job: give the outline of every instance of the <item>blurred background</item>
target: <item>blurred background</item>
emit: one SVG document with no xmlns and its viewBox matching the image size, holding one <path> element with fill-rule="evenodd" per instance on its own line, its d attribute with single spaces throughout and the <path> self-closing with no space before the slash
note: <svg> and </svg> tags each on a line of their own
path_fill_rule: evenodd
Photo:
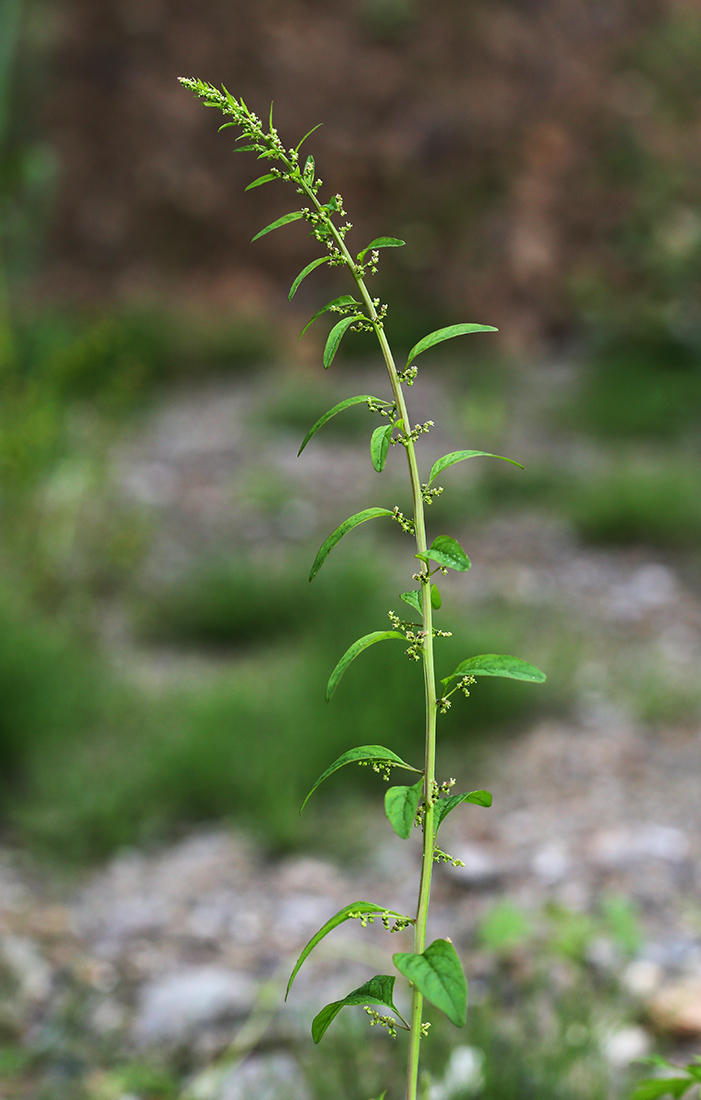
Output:
<svg viewBox="0 0 701 1100">
<path fill-rule="evenodd" d="M 391 305 L 386 330 L 399 356 L 428 331 L 463 319 L 498 326 L 499 334 L 451 342 L 424 356 L 411 414 L 437 423 L 421 446 L 427 462 L 462 446 L 509 455 L 527 468 L 479 460 L 450 470 L 428 519 L 461 539 L 475 565 L 470 575 L 445 579 L 442 668 L 476 652 L 514 652 L 548 671 L 547 685 L 481 684 L 443 720 L 444 767 L 470 787 L 494 786 L 496 806 L 454 826 L 466 868 L 439 880 L 438 896 L 484 986 L 465 1046 L 446 1064 L 454 1038 L 438 1030 L 433 1100 L 470 1096 L 620 1096 L 632 1058 L 701 1035 L 701 911 L 695 898 L 699 816 L 701 440 L 701 4 L 696 0 L 356 0 L 351 4 L 156 0 L 3 0 L 0 9 L 0 903 L 0 1090 L 13 1097 L 170 1098 L 199 1080 L 199 1097 L 258 1100 L 296 1083 L 301 1100 L 326 1095 L 329 1078 L 270 1013 L 243 1083 L 235 1059 L 210 1093 L 197 1075 L 218 1057 L 286 958 L 332 911 L 340 863 L 402 890 L 415 865 L 376 845 L 377 784 L 347 768 L 299 819 L 300 799 L 326 764 L 352 744 L 378 742 L 420 756 L 422 727 L 417 669 L 380 647 L 351 670 L 329 709 L 322 698 L 330 667 L 356 636 L 382 627 L 412 572 L 400 529 L 355 531 L 309 587 L 307 569 L 325 535 L 347 515 L 371 505 L 410 507 L 398 454 L 378 480 L 366 453 L 373 422 L 362 405 L 337 418 L 295 459 L 304 432 L 333 403 L 356 392 L 385 394 L 380 363 L 368 337 L 347 337 L 331 372 L 321 370 L 324 320 L 297 341 L 308 316 L 348 288 L 340 271 L 313 273 L 288 304 L 289 283 L 318 250 L 297 225 L 250 245 L 252 235 L 295 203 L 280 187 L 243 192 L 258 168 L 176 80 L 182 74 L 225 85 L 262 116 L 274 99 L 276 124 L 289 145 L 321 121 L 309 144 L 328 193 L 342 192 L 358 250 L 379 234 L 402 237 L 407 247 L 384 252 L 375 292 Z M 372 1054 L 366 1079 L 352 1071 L 361 1039 L 350 1023 L 333 1048 L 334 1095 L 359 1100 L 381 1091 L 392 1055 Z M 152 1005 L 194 1002 L 205 1005 L 200 1017 L 170 1034 Z M 686 988 L 693 1024 L 663 1000 Z M 270 932 L 279 909 L 293 931 Z"/>
</svg>

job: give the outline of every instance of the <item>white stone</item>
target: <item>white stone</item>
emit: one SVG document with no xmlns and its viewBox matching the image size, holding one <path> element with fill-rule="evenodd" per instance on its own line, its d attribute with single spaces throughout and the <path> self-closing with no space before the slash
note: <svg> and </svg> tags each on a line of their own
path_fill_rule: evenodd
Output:
<svg viewBox="0 0 701 1100">
<path fill-rule="evenodd" d="M 622 972 L 620 980 L 623 988 L 633 996 L 644 998 L 649 996 L 660 987 L 664 979 L 664 972 L 662 967 L 651 959 L 635 959 L 628 964 Z"/>
<path fill-rule="evenodd" d="M 563 880 L 570 870 L 571 862 L 566 846 L 558 841 L 553 841 L 544 845 L 536 851 L 531 860 L 531 866 L 533 871 L 540 879 L 549 884 L 554 884 Z"/>
<path fill-rule="evenodd" d="M 429 1089 L 429 1100 L 448 1100 L 459 1095 L 461 1097 L 475 1095 L 484 1089 L 484 1066 L 485 1056 L 481 1049 L 469 1046 L 460 1046 L 453 1049 L 450 1055 L 444 1076 L 440 1081 L 432 1083 Z"/>
<path fill-rule="evenodd" d="M 210 1093 L 207 1100 L 282 1100 L 311 1100 L 311 1093 L 295 1059 L 290 1054 L 283 1052 L 274 1052 L 270 1054 L 250 1057 L 224 1076 L 216 1093 Z"/>
<path fill-rule="evenodd" d="M 473 843 L 460 845 L 459 847 L 452 846 L 450 854 L 461 861 L 465 866 L 454 867 L 448 863 L 443 865 L 450 877 L 467 886 L 481 886 L 496 881 L 500 876 L 500 870 L 495 860 L 489 852 L 483 847 Z"/>
<path fill-rule="evenodd" d="M 246 974 L 228 970 L 214 966 L 193 967 L 180 969 L 148 984 L 142 989 L 137 1013 L 133 1026 L 134 1040 L 141 1045 L 152 1043 L 181 1041 L 197 1033 L 203 1026 L 223 1019 L 239 1017 L 251 1011 L 256 993 L 256 982 Z"/>
<path fill-rule="evenodd" d="M 623 868 L 632 863 L 645 859 L 658 859 L 674 863 L 683 861 L 689 853 L 689 839 L 682 830 L 669 826 L 652 823 L 637 826 L 618 828 L 599 832 L 594 838 L 592 845 L 592 857 L 599 865 Z"/>
<path fill-rule="evenodd" d="M 622 1068 L 650 1054 L 651 1042 L 648 1032 L 640 1026 L 627 1026 L 608 1033 L 603 1037 L 600 1044 L 602 1052 L 609 1063 L 615 1068 Z"/>
<path fill-rule="evenodd" d="M 6 935 L 0 942 L 0 950 L 3 960 L 19 985 L 19 994 L 22 999 L 29 1001 L 43 1001 L 50 995 L 52 983 L 52 969 L 42 956 L 33 941 L 24 937 L 13 935 Z"/>
</svg>

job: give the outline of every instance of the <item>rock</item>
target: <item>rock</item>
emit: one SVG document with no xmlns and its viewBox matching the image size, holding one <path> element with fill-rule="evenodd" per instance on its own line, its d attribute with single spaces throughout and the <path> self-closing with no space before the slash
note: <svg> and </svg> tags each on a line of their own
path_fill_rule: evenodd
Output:
<svg viewBox="0 0 701 1100">
<path fill-rule="evenodd" d="M 646 1013 L 652 1024 L 659 1031 L 681 1038 L 697 1038 L 701 1033 L 701 978 L 696 977 L 681 980 L 667 984 L 649 999 L 646 1006 Z"/>
<path fill-rule="evenodd" d="M 626 966 L 621 975 L 620 980 L 622 986 L 631 996 L 642 998 L 648 997 L 661 987 L 664 979 L 664 970 L 659 964 L 651 959 L 641 958 L 632 961 Z"/>
<path fill-rule="evenodd" d="M 133 1037 L 138 1045 L 181 1042 L 192 1037 L 203 1027 L 226 1019 L 244 1016 L 252 1009 L 258 987 L 249 975 L 213 966 L 185 967 L 147 984 L 142 990 L 137 1014 L 133 1024 Z"/>
<path fill-rule="evenodd" d="M 531 867 L 536 876 L 547 884 L 554 884 L 563 880 L 570 870 L 571 862 L 566 846 L 559 841 L 552 841 L 542 846 L 536 851 L 531 860 Z"/>
<path fill-rule="evenodd" d="M 604 867 L 624 869 L 643 860 L 655 859 L 675 863 L 683 861 L 689 853 L 689 839 L 683 831 L 673 827 L 652 823 L 633 827 L 623 827 L 601 831 L 595 834 L 591 846 L 591 855 L 594 862 Z"/>
<path fill-rule="evenodd" d="M 279 1100 L 283 1097 L 287 1100 L 312 1100 L 312 1094 L 294 1058 L 286 1052 L 275 1052 L 265 1055 L 254 1055 L 218 1077 L 213 1073 L 201 1075 L 190 1093 L 198 1100 Z"/>
<path fill-rule="evenodd" d="M 22 1000 L 30 1002 L 40 1002 L 46 1000 L 51 993 L 53 973 L 51 968 L 41 955 L 34 942 L 28 938 L 16 935 L 6 935 L 0 942 L 0 952 L 3 962 L 18 984 L 18 995 Z"/>
<path fill-rule="evenodd" d="M 453 846 L 450 854 L 461 861 L 464 865 L 455 867 L 449 864 L 442 865 L 450 878 L 467 887 L 481 887 L 493 884 L 502 877 L 502 871 L 495 859 L 483 846 L 473 843 Z"/>
<path fill-rule="evenodd" d="M 442 1080 L 432 1083 L 429 1089 L 429 1100 L 450 1100 L 454 1097 L 473 1096 L 483 1091 L 485 1083 L 483 1069 L 485 1058 L 483 1051 L 478 1048 L 469 1046 L 460 1046 L 452 1049 Z"/>
<path fill-rule="evenodd" d="M 622 1069 L 635 1062 L 649 1055 L 651 1047 L 651 1038 L 647 1031 L 639 1026 L 627 1026 L 608 1033 L 602 1038 L 600 1044 L 603 1055 L 612 1067 L 616 1069 Z"/>
</svg>

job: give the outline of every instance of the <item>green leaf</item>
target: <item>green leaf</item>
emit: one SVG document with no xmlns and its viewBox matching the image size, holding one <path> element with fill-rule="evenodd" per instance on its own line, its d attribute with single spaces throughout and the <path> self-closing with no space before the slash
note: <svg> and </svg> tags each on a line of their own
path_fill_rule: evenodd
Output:
<svg viewBox="0 0 701 1100">
<path fill-rule="evenodd" d="M 420 614 L 422 614 L 421 595 L 419 591 L 414 590 L 400 594 L 400 599 L 413 608 Z"/>
<path fill-rule="evenodd" d="M 346 921 L 353 918 L 358 914 L 368 915 L 381 914 L 413 921 L 402 914 L 362 900 L 346 906 L 333 915 L 315 934 L 306 945 L 299 956 L 289 979 L 285 995 L 286 1000 L 299 970 L 313 950 L 326 935 Z"/>
<path fill-rule="evenodd" d="M 443 328 L 435 331 L 421 339 L 411 350 L 407 359 L 407 366 L 420 354 L 439 343 L 458 336 L 478 332 L 493 332 L 498 331 L 495 327 L 468 323 L 462 323 Z"/>
<path fill-rule="evenodd" d="M 248 145 L 246 146 L 240 146 L 232 150 L 236 153 L 247 152 L 256 150 L 256 145 Z M 238 125 L 237 123 L 233 123 L 230 125 Z"/>
<path fill-rule="evenodd" d="M 471 567 L 471 563 L 464 550 L 456 540 L 446 534 L 435 537 L 426 554 L 418 554 L 414 556 L 426 562 L 432 560 L 441 566 L 459 571 L 468 571 Z"/>
<path fill-rule="evenodd" d="M 313 183 L 315 172 L 315 161 L 313 156 L 309 155 L 306 160 L 303 172 L 303 176 L 306 182 Z"/>
<path fill-rule="evenodd" d="M 421 592 L 415 590 L 400 594 L 400 598 L 407 604 L 412 607 L 422 615 L 423 613 Z M 431 604 L 434 610 L 438 610 L 442 606 L 442 602 L 439 590 L 435 584 L 431 583 Z"/>
<path fill-rule="evenodd" d="M 327 423 L 333 416 L 351 406 L 377 400 L 370 395 L 360 395 L 343 400 L 329 410 L 319 418 L 308 432 L 303 441 L 298 452 L 298 457 L 302 452 L 306 446 L 319 429 Z"/>
<path fill-rule="evenodd" d="M 305 216 L 302 211 L 295 211 L 278 219 L 267 226 L 252 238 L 253 242 L 272 231 L 287 224 L 297 220 L 301 219 Z"/>
<path fill-rule="evenodd" d="M 298 275 L 293 282 L 288 295 L 288 300 L 291 301 L 302 282 L 311 271 L 328 262 L 329 257 L 325 256 L 316 259 L 306 266 Z"/>
<path fill-rule="evenodd" d="M 380 237 L 375 239 L 363 250 L 357 255 L 357 259 L 360 263 L 364 257 L 369 251 L 387 247 L 402 247 L 407 243 L 399 239 L 388 237 Z"/>
<path fill-rule="evenodd" d="M 641 1081 L 630 1095 L 629 1100 L 661 1100 L 662 1097 L 671 1096 L 679 1099 L 689 1088 L 698 1083 L 688 1077 L 670 1077 L 666 1078 L 654 1078 Z"/>
<path fill-rule="evenodd" d="M 460 663 L 452 674 L 441 681 L 444 686 L 454 679 L 467 675 L 478 676 L 482 675 L 502 677 L 530 682 L 538 683 L 546 681 L 546 675 L 537 668 L 518 658 L 507 655 L 486 654 L 467 659 Z"/>
<path fill-rule="evenodd" d="M 302 337 L 313 323 L 317 319 L 326 312 L 338 307 L 358 306 L 361 304 L 350 295 L 342 295 L 328 303 L 317 312 L 304 327 L 298 339 L 301 339 Z"/>
<path fill-rule="evenodd" d="M 296 147 L 295 151 L 298 152 L 301 146 L 313 132 L 322 126 L 324 124 L 319 123 L 310 130 L 300 141 Z"/>
<path fill-rule="evenodd" d="M 385 465 L 390 445 L 391 436 L 395 425 L 391 423 L 386 425 L 381 425 L 373 431 L 370 446 L 372 465 L 377 472 L 382 472 Z"/>
<path fill-rule="evenodd" d="M 300 814 L 311 796 L 320 785 L 337 770 L 350 763 L 361 763 L 367 761 L 403 768 L 421 775 L 420 771 L 407 763 L 393 752 L 383 746 L 375 745 L 365 745 L 349 750 L 343 754 L 328 768 L 322 774 L 317 780 L 307 795 L 300 810 Z"/>
<path fill-rule="evenodd" d="M 446 1014 L 453 1024 L 459 1027 L 465 1025 L 467 1002 L 467 984 L 461 963 L 450 940 L 438 938 L 422 954 L 400 953 L 393 955 L 393 960 L 399 971 L 412 982 L 423 995 L 434 1005 Z"/>
<path fill-rule="evenodd" d="M 377 975 L 343 999 L 326 1005 L 316 1016 L 312 1024 L 312 1037 L 317 1045 L 328 1028 L 343 1007 L 350 1006 L 374 1004 L 387 1007 L 394 1012 L 408 1030 L 408 1026 L 393 1002 L 394 976 L 388 975 Z"/>
<path fill-rule="evenodd" d="M 343 336 L 349 327 L 357 320 L 362 319 L 362 315 L 357 314 L 352 316 L 343 318 L 334 326 L 329 334 L 323 355 L 323 364 L 325 369 L 328 369 L 334 358 Z"/>
<path fill-rule="evenodd" d="M 269 173 L 258 178 L 248 185 L 244 190 L 247 191 L 257 187 L 261 185 L 274 180 L 278 178 L 277 176 L 271 173 Z"/>
<path fill-rule="evenodd" d="M 397 786 L 389 788 L 385 794 L 385 813 L 393 828 L 399 837 L 407 840 L 411 835 L 419 802 L 422 796 L 423 784 L 423 776 L 417 783 L 411 786 Z"/>
<path fill-rule="evenodd" d="M 501 456 L 479 451 L 467 450 L 463 450 L 450 453 L 437 460 L 432 467 L 427 485 L 430 486 L 436 477 L 445 469 L 454 464 L 472 457 L 478 457 L 478 456 L 498 458 L 516 465 L 522 469 L 524 468 L 522 464 L 513 460 Z"/>
<path fill-rule="evenodd" d="M 326 692 L 326 701 L 329 702 L 332 697 L 341 678 L 352 661 L 362 652 L 370 646 L 384 640 L 397 639 L 405 641 L 405 636 L 398 631 L 391 630 L 389 631 L 375 631 L 358 639 L 348 649 L 337 664 L 328 681 Z"/>
<path fill-rule="evenodd" d="M 362 523 L 374 518 L 384 516 L 392 516 L 393 512 L 388 509 L 375 507 L 364 510 L 348 518 L 324 541 L 317 554 L 311 569 L 309 577 L 310 582 L 314 579 L 330 552 L 345 534 Z"/>
<path fill-rule="evenodd" d="M 491 793 L 485 790 L 477 790 L 467 793 L 455 795 L 446 798 L 442 798 L 437 800 L 434 805 L 434 826 L 436 834 L 440 825 L 447 815 L 460 804 L 467 802 L 489 808 L 492 804 L 492 797 Z"/>
</svg>

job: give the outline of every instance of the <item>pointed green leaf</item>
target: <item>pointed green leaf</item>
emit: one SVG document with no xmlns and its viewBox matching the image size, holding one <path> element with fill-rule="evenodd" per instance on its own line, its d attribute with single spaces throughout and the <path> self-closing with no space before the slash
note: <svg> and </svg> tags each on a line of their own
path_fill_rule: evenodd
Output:
<svg viewBox="0 0 701 1100">
<path fill-rule="evenodd" d="M 314 260 L 303 269 L 298 275 L 293 282 L 288 295 L 288 300 L 291 301 L 302 282 L 306 277 L 312 271 L 323 264 L 327 263 L 329 258 L 327 255 Z"/>
<path fill-rule="evenodd" d="M 441 823 L 450 812 L 462 803 L 467 802 L 486 807 L 492 806 L 492 797 L 491 793 L 485 790 L 477 790 L 468 793 L 451 796 L 447 798 L 442 798 L 437 800 L 434 805 L 434 824 L 435 832 L 437 833 Z"/>
<path fill-rule="evenodd" d="M 373 507 L 362 511 L 346 519 L 325 541 L 320 548 L 311 569 L 309 577 L 310 582 L 314 579 L 330 552 L 342 537 L 360 524 L 374 518 L 384 516 L 392 516 L 394 512 L 384 508 Z"/>
<path fill-rule="evenodd" d="M 530 682 L 538 683 L 546 681 L 546 675 L 537 668 L 518 658 L 507 655 L 486 654 L 467 659 L 460 663 L 452 674 L 441 681 L 445 686 L 454 679 L 467 675 L 478 676 L 482 675 L 502 677 Z"/>
<path fill-rule="evenodd" d="M 311 796 L 321 784 L 336 771 L 347 764 L 371 761 L 377 764 L 393 767 L 401 767 L 406 770 L 421 774 L 419 770 L 408 764 L 404 760 L 388 749 L 383 746 L 375 745 L 365 745 L 349 750 L 343 754 L 328 768 L 322 774 L 317 780 L 307 795 L 300 810 L 300 814 Z"/>
<path fill-rule="evenodd" d="M 423 611 L 421 600 L 421 592 L 413 589 L 412 591 L 400 594 L 400 598 L 407 604 L 412 607 L 422 615 Z M 431 604 L 434 610 L 438 610 L 442 606 L 442 602 L 439 590 L 435 584 L 431 583 Z"/>
<path fill-rule="evenodd" d="M 318 419 L 306 435 L 298 452 L 298 457 L 302 452 L 306 446 L 319 429 L 327 423 L 333 416 L 351 406 L 378 400 L 370 395 L 359 395 L 354 397 L 343 400 L 329 410 Z"/>
<path fill-rule="evenodd" d="M 400 599 L 413 608 L 420 614 L 422 614 L 421 597 L 421 592 L 414 590 L 400 594 Z"/>
<path fill-rule="evenodd" d="M 413 786 L 397 786 L 389 788 L 385 794 L 385 813 L 393 828 L 399 837 L 403 839 L 408 839 L 412 832 L 417 810 L 422 795 L 423 777 Z"/>
<path fill-rule="evenodd" d="M 376 914 L 385 914 L 391 917 L 399 917 L 413 924 L 414 920 L 399 913 L 362 900 L 346 906 L 333 915 L 315 934 L 306 945 L 299 956 L 289 979 L 285 995 L 286 1000 L 299 970 L 313 950 L 324 937 L 347 920 L 357 918 L 358 915 L 366 915 L 371 917 Z"/>
<path fill-rule="evenodd" d="M 300 141 L 296 147 L 295 151 L 298 152 L 301 146 L 313 132 L 322 126 L 324 124 L 319 123 L 310 130 Z"/>
<path fill-rule="evenodd" d="M 350 295 L 342 295 L 328 303 L 317 312 L 307 323 L 302 330 L 298 339 L 300 339 L 314 322 L 318 318 L 328 311 L 333 310 L 337 307 L 343 307 L 358 306 L 361 304 Z"/>
<path fill-rule="evenodd" d="M 312 1037 L 317 1045 L 328 1028 L 343 1007 L 369 1004 L 385 1006 L 393 1011 L 399 1018 L 408 1030 L 408 1026 L 393 1002 L 394 976 L 388 975 L 377 975 L 343 999 L 326 1005 L 314 1019 L 312 1025 Z"/>
<path fill-rule="evenodd" d="M 441 566 L 459 571 L 468 571 L 471 567 L 471 563 L 464 550 L 456 540 L 446 534 L 435 537 L 426 554 L 418 554 L 414 556 L 426 562 L 433 561 Z"/>
<path fill-rule="evenodd" d="M 306 160 L 303 172 L 303 176 L 306 182 L 310 184 L 314 182 L 315 168 L 315 161 L 313 156 L 309 155 Z"/>
<path fill-rule="evenodd" d="M 362 319 L 362 315 L 357 314 L 352 316 L 343 318 L 334 326 L 329 334 L 323 355 L 323 366 L 327 370 L 334 358 L 343 336 L 349 327 L 357 320 Z"/>
<path fill-rule="evenodd" d="M 478 457 L 478 456 L 498 458 L 518 466 L 522 469 L 524 468 L 522 464 L 513 460 L 501 456 L 479 451 L 467 450 L 463 450 L 450 453 L 437 460 L 432 467 L 427 485 L 430 486 L 436 477 L 445 469 L 454 464 L 472 457 Z"/>
<path fill-rule="evenodd" d="M 236 153 L 247 152 L 256 150 L 256 145 L 248 145 L 246 146 L 240 146 L 232 150 Z M 237 125 L 235 122 L 231 125 Z"/>
<path fill-rule="evenodd" d="M 229 105 L 230 106 L 238 110 L 239 105 L 235 98 L 231 94 L 226 87 L 222 83 L 222 89 Z M 243 100 L 241 100 L 241 104 L 243 105 Z"/>
<path fill-rule="evenodd" d="M 375 239 L 363 250 L 358 254 L 357 259 L 360 263 L 367 253 L 371 251 L 386 247 L 402 247 L 407 243 L 399 239 L 388 237 L 380 237 Z"/>
<path fill-rule="evenodd" d="M 362 652 L 370 646 L 384 640 L 398 639 L 403 641 L 407 640 L 400 631 L 376 631 L 362 637 L 351 645 L 337 664 L 328 681 L 326 692 L 326 701 L 329 702 L 334 693 L 339 682 L 351 662 Z"/>
<path fill-rule="evenodd" d="M 261 185 L 274 180 L 278 178 L 277 176 L 271 173 L 269 173 L 258 178 L 248 185 L 245 189 L 247 191 L 255 188 Z"/>
<path fill-rule="evenodd" d="M 382 472 L 385 465 L 390 445 L 391 436 L 394 428 L 394 423 L 381 425 L 373 431 L 370 446 L 372 465 L 377 472 Z"/>
<path fill-rule="evenodd" d="M 417 356 L 440 342 L 462 335 L 478 332 L 493 332 L 498 331 L 495 327 L 468 323 L 462 323 L 443 328 L 435 331 L 421 339 L 411 350 L 407 359 L 408 366 Z"/>
<path fill-rule="evenodd" d="M 654 1078 L 645 1080 L 639 1083 L 630 1095 L 629 1100 L 660 1100 L 664 1097 L 671 1096 L 677 1100 L 697 1082 L 687 1077 L 668 1077 L 664 1078 Z"/>
<path fill-rule="evenodd" d="M 438 938 L 422 954 L 400 953 L 393 955 L 393 960 L 399 971 L 412 982 L 421 993 L 434 1005 L 446 1014 L 453 1024 L 459 1027 L 465 1025 L 467 1002 L 467 984 L 461 963 L 450 940 Z"/>
<path fill-rule="evenodd" d="M 253 242 L 272 231 L 289 223 L 303 218 L 305 214 L 301 211 L 295 211 L 278 219 L 267 226 L 252 238 Z"/>
</svg>

